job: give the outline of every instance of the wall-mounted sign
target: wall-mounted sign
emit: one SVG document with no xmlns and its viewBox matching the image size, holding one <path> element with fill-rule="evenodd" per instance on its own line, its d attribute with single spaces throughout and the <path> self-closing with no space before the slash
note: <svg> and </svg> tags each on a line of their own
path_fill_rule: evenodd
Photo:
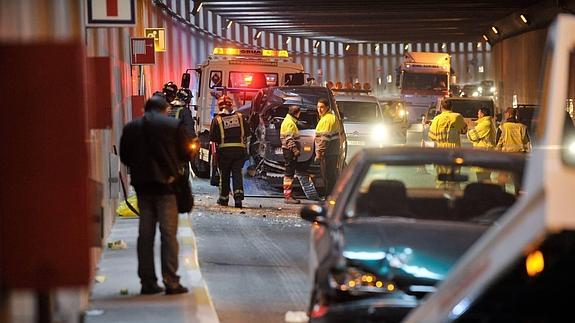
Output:
<svg viewBox="0 0 575 323">
<path fill-rule="evenodd" d="M 107 27 L 128 26 L 135 26 L 136 22 L 135 20 L 136 4 L 135 0 L 85 0 L 86 16 L 86 25 L 89 26 Z"/>
<path fill-rule="evenodd" d="M 131 52 L 131 65 L 148 65 L 155 64 L 155 60 L 154 39 L 152 38 L 144 37 L 142 38 L 131 38 L 130 44 Z"/>
<path fill-rule="evenodd" d="M 147 37 L 154 38 L 155 50 L 157 52 L 165 52 L 166 50 L 166 32 L 165 28 L 145 28 L 145 36 Z"/>
</svg>

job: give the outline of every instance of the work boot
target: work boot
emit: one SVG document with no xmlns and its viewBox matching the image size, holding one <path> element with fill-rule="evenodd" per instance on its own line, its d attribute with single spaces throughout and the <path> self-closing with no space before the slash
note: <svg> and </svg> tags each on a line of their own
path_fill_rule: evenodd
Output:
<svg viewBox="0 0 575 323">
<path fill-rule="evenodd" d="M 178 285 L 166 288 L 165 293 L 167 295 L 171 295 L 188 293 L 188 288 L 187 288 L 180 284 L 176 284 Z"/>
<path fill-rule="evenodd" d="M 235 207 L 238 208 L 242 208 L 242 200 L 235 200 Z"/>
<path fill-rule="evenodd" d="M 225 199 L 221 197 L 219 197 L 217 201 L 217 204 L 223 206 L 228 206 L 229 200 L 227 199 Z"/>
<path fill-rule="evenodd" d="M 286 204 L 300 204 L 301 202 L 301 201 L 292 197 L 288 197 L 290 198 L 285 198 L 284 201 Z"/>
<path fill-rule="evenodd" d="M 141 290 L 140 294 L 144 295 L 148 295 L 157 294 L 163 292 L 164 292 L 165 289 L 157 284 L 143 284 L 141 288 Z"/>
</svg>

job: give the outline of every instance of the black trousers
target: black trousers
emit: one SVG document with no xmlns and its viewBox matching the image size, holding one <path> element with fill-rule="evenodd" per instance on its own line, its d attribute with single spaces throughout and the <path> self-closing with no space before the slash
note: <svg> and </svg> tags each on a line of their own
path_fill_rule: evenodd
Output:
<svg viewBox="0 0 575 323">
<path fill-rule="evenodd" d="M 337 180 L 338 174 L 338 169 L 339 155 L 326 155 L 320 159 L 320 169 L 322 177 L 324 181 L 325 187 L 324 196 L 326 197 L 331 193 L 334 186 Z"/>
<path fill-rule="evenodd" d="M 246 159 L 246 153 L 245 149 L 238 147 L 221 148 L 219 152 L 220 190 L 220 198 L 226 200 L 229 198 L 230 188 L 230 176 L 232 177 L 233 183 L 233 192 L 234 200 L 244 200 L 243 180 L 242 169 Z"/>
<path fill-rule="evenodd" d="M 294 156 L 293 152 L 291 150 L 283 148 L 283 155 L 285 162 L 285 176 L 293 178 L 294 177 L 298 158 Z"/>
</svg>

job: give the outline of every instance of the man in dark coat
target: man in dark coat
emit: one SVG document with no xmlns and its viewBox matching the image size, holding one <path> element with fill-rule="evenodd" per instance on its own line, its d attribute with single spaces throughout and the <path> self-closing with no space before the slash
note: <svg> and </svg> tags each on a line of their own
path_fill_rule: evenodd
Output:
<svg viewBox="0 0 575 323">
<path fill-rule="evenodd" d="M 155 294 L 165 290 L 158 285 L 154 265 L 154 239 L 157 223 L 159 223 L 161 238 L 161 264 L 163 280 L 166 294 L 176 294 L 185 293 L 189 290 L 178 282 L 180 278 L 177 274 L 179 245 L 177 240 L 178 218 L 178 211 L 173 184 L 180 175 L 178 166 L 189 159 L 189 139 L 186 131 L 181 121 L 167 116 L 169 104 L 165 99 L 159 96 L 153 96 L 146 102 L 144 116 L 129 123 L 123 129 L 120 146 L 120 160 L 131 169 L 131 183 L 136 191 L 140 212 L 139 233 L 137 245 L 138 259 L 138 272 L 141 282 L 141 294 Z"/>
</svg>

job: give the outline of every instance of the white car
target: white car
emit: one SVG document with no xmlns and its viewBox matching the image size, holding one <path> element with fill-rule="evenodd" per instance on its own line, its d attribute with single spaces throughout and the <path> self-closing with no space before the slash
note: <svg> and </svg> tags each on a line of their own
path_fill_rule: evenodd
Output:
<svg viewBox="0 0 575 323">
<path fill-rule="evenodd" d="M 347 156 L 346 160 L 349 161 L 360 149 L 368 147 L 381 147 L 401 144 L 405 144 L 405 131 L 395 123 L 393 118 L 384 112 L 376 97 L 368 94 L 367 90 L 346 90 L 333 90 L 335 95 L 336 102 L 343 117 L 343 123 L 347 139 Z"/>
</svg>

